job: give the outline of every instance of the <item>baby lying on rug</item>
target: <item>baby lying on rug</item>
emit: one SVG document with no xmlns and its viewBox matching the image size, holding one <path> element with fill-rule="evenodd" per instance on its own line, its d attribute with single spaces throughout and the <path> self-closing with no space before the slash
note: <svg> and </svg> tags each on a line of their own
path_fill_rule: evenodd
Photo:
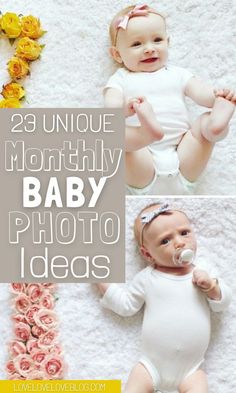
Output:
<svg viewBox="0 0 236 393">
<path fill-rule="evenodd" d="M 137 274 L 131 283 L 124 288 L 116 284 L 98 283 L 98 287 L 104 295 L 101 301 L 104 306 L 123 316 L 130 316 L 138 312 L 145 304 L 142 334 L 141 358 L 131 371 L 124 393 L 150 393 L 154 392 L 171 393 L 175 392 L 184 393 L 208 393 L 207 375 L 202 369 L 205 354 L 209 344 L 211 327 L 210 320 L 210 311 L 219 312 L 227 308 L 231 299 L 231 290 L 221 279 L 211 276 L 209 272 L 196 267 L 194 260 L 197 247 L 195 236 L 189 220 L 183 211 L 171 208 L 166 205 L 153 204 L 144 208 L 135 220 L 134 231 L 142 255 L 148 263 L 147 267 Z"/>
<path fill-rule="evenodd" d="M 206 166 L 211 156 L 215 142 L 224 138 L 228 131 L 230 120 L 234 113 L 236 101 L 236 93 L 231 88 L 214 90 L 211 86 L 204 82 L 189 71 L 168 62 L 169 40 L 165 17 L 158 10 L 145 4 L 129 6 L 117 13 L 110 24 L 110 33 L 111 43 L 110 54 L 120 67 L 109 79 L 105 87 L 104 96 L 106 107 L 123 107 L 126 118 L 125 143 L 126 153 L 126 174 L 127 190 L 129 194 L 141 195 L 193 194 L 197 180 Z M 185 101 L 187 96 L 197 104 L 212 109 L 203 114 L 190 124 L 189 116 Z"/>
</svg>

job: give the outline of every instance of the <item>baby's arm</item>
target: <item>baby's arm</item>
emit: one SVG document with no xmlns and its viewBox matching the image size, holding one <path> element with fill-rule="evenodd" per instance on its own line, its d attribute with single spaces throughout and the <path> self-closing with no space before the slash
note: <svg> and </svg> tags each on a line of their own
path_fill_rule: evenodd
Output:
<svg viewBox="0 0 236 393">
<path fill-rule="evenodd" d="M 210 276 L 206 271 L 198 269 L 195 269 L 193 273 L 193 282 L 197 287 L 198 285 L 199 289 L 206 293 L 209 298 L 216 300 L 220 300 L 221 298 L 221 291 L 218 283 L 215 279 L 210 277 Z"/>
<path fill-rule="evenodd" d="M 231 300 L 232 294 L 230 289 L 222 280 L 218 281 L 218 279 L 210 277 L 210 275 L 204 270 L 198 269 L 193 270 L 193 283 L 204 293 L 205 293 L 208 299 L 211 309 L 216 312 L 225 310 L 228 306 Z"/>
<path fill-rule="evenodd" d="M 104 295 L 107 290 L 111 284 L 107 283 L 98 283 L 96 284 L 98 288 L 102 295 Z"/>
<path fill-rule="evenodd" d="M 105 107 L 114 108 L 124 108 L 124 102 L 125 102 L 123 94 L 119 89 L 111 88 L 107 88 L 105 91 L 104 95 L 104 99 Z"/>
<path fill-rule="evenodd" d="M 111 108 L 123 108 L 126 117 L 134 115 L 136 113 L 140 122 L 140 127 L 131 127 L 127 126 L 125 133 L 125 143 L 126 151 L 129 152 L 135 151 L 147 146 L 154 142 L 154 141 L 162 139 L 164 134 L 156 118 L 151 105 L 147 101 L 144 97 L 135 97 L 131 99 L 126 100 L 121 90 L 117 88 L 106 88 L 104 95 L 105 106 Z"/>
<path fill-rule="evenodd" d="M 213 87 L 207 84 L 198 78 L 194 77 L 192 77 L 187 84 L 186 88 L 185 89 L 185 95 L 189 97 L 195 102 L 200 105 L 203 106 L 211 108 L 213 107 L 215 100 L 215 96 Z"/>
<path fill-rule="evenodd" d="M 191 98 L 193 101 L 202 106 L 212 108 L 215 102 L 215 98 L 222 98 L 234 104 L 236 103 L 236 93 L 231 89 L 213 89 L 213 87 L 204 82 L 198 78 L 192 77 L 187 84 L 185 91 L 185 95 Z"/>
<path fill-rule="evenodd" d="M 141 308 L 144 303 L 145 283 L 145 272 L 143 271 L 138 274 L 130 284 L 124 287 L 117 284 L 110 284 L 102 283 L 97 284 L 99 289 L 103 295 L 101 302 L 103 306 L 110 309 L 116 313 L 122 316 L 130 316 L 135 314 Z"/>
</svg>

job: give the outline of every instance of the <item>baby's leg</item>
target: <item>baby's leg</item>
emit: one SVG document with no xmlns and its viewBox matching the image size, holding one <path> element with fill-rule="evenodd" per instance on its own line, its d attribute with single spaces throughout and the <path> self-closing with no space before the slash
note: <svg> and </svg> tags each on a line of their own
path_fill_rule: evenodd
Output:
<svg viewBox="0 0 236 393">
<path fill-rule="evenodd" d="M 207 140 L 211 142 L 215 142 L 224 138 L 228 131 L 228 126 L 229 122 L 233 115 L 235 108 L 235 103 L 222 97 L 217 97 L 209 117 L 206 127 L 202 129 L 202 134 Z"/>
<path fill-rule="evenodd" d="M 162 139 L 164 135 L 162 128 L 157 120 L 156 116 L 151 105 L 146 99 L 145 97 L 141 97 L 140 101 L 133 104 L 134 109 L 139 119 L 142 130 L 151 136 L 149 137 L 152 137 L 154 141 Z"/>
<path fill-rule="evenodd" d="M 193 125 L 192 129 L 185 134 L 179 145 L 177 150 L 179 156 L 181 173 L 190 181 L 196 181 L 204 169 L 211 155 L 214 146 L 214 142 L 223 138 L 228 133 L 228 124 L 234 112 L 235 104 L 221 97 L 217 97 L 212 111 L 205 113 L 199 117 Z"/>
<path fill-rule="evenodd" d="M 213 150 L 214 144 L 205 139 L 202 134 L 202 130 L 206 128 L 207 126 L 210 113 L 204 113 L 193 123 L 192 129 L 187 132 L 182 139 L 177 149 L 178 154 L 180 163 L 180 170 L 183 176 L 188 180 L 193 182 L 196 181 L 206 166 Z"/>
<path fill-rule="evenodd" d="M 125 134 L 126 165 L 126 183 L 131 186 L 138 188 L 143 188 L 149 184 L 155 176 L 155 172 L 152 155 L 146 147 L 155 141 L 163 138 L 163 131 L 157 120 L 152 107 L 144 97 L 138 97 L 130 100 L 126 105 L 126 112 L 131 115 L 136 113 L 140 122 L 140 126 L 134 127 L 127 126 Z"/>
<path fill-rule="evenodd" d="M 127 384 L 125 388 L 124 393 L 153 393 L 153 383 L 150 375 L 143 365 L 139 363 L 132 370 L 129 376 L 129 378 Z"/>
<path fill-rule="evenodd" d="M 207 377 L 204 371 L 202 370 L 198 370 L 184 380 L 179 387 L 179 393 L 208 393 L 208 388 Z"/>
<path fill-rule="evenodd" d="M 152 156 L 150 152 L 147 148 L 143 148 L 136 151 L 130 152 L 126 152 L 126 183 L 131 186 L 139 188 L 143 188 L 149 184 L 152 180 L 154 178 L 155 172 Z"/>
<path fill-rule="evenodd" d="M 144 97 L 132 98 L 126 105 L 127 107 L 127 112 L 134 114 L 135 112 L 140 122 L 140 126 L 136 127 L 127 127 L 125 137 L 125 146 L 127 152 L 135 151 L 149 145 L 155 141 L 162 139 L 164 135 L 163 131 L 159 123 L 156 118 L 155 114 L 151 105 Z"/>
</svg>

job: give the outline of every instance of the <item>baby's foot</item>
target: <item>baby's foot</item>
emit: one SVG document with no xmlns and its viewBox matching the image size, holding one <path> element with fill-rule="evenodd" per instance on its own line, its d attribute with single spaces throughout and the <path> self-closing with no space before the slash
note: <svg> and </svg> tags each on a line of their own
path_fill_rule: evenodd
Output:
<svg viewBox="0 0 236 393">
<path fill-rule="evenodd" d="M 133 107 L 135 111 L 140 122 L 141 126 L 144 130 L 146 132 L 152 137 L 154 141 L 156 140 L 160 140 L 163 138 L 164 134 L 162 128 L 156 118 L 155 114 L 151 105 L 143 96 L 141 99 L 140 97 L 140 102 L 135 102 L 133 103 Z"/>
<path fill-rule="evenodd" d="M 224 138 L 228 132 L 228 128 L 229 122 L 232 117 L 234 113 L 235 107 L 235 103 L 232 101 L 227 99 L 220 96 L 217 96 L 211 113 L 209 117 L 208 124 L 205 130 L 203 130 L 203 134 L 206 139 L 212 142 L 215 142 Z"/>
<path fill-rule="evenodd" d="M 230 89 L 225 88 L 223 89 L 215 89 L 214 91 L 215 97 L 220 97 L 225 99 L 233 103 L 234 104 L 236 104 L 236 95 L 235 91 Z"/>
<path fill-rule="evenodd" d="M 134 97 L 136 98 L 132 98 L 127 101 L 124 106 L 125 116 L 125 117 L 129 117 L 134 115 L 135 113 L 134 105 L 135 103 L 139 103 L 142 102 L 142 98 L 140 97 Z"/>
</svg>

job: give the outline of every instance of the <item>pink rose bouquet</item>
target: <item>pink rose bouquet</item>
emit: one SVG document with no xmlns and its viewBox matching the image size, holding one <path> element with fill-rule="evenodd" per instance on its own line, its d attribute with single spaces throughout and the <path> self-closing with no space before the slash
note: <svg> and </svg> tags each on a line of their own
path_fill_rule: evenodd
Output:
<svg viewBox="0 0 236 393">
<path fill-rule="evenodd" d="M 15 380 L 44 380 L 63 379 L 63 374 L 65 369 L 61 346 L 58 340 L 58 320 L 54 310 L 55 304 L 55 295 L 56 285 L 47 283 L 40 284 L 36 283 L 27 284 L 23 283 L 11 283 L 11 291 L 14 297 L 12 303 L 14 310 L 12 318 L 13 322 L 14 338 L 9 344 L 9 350 L 10 358 L 6 365 L 6 370 L 8 379 Z"/>
</svg>

